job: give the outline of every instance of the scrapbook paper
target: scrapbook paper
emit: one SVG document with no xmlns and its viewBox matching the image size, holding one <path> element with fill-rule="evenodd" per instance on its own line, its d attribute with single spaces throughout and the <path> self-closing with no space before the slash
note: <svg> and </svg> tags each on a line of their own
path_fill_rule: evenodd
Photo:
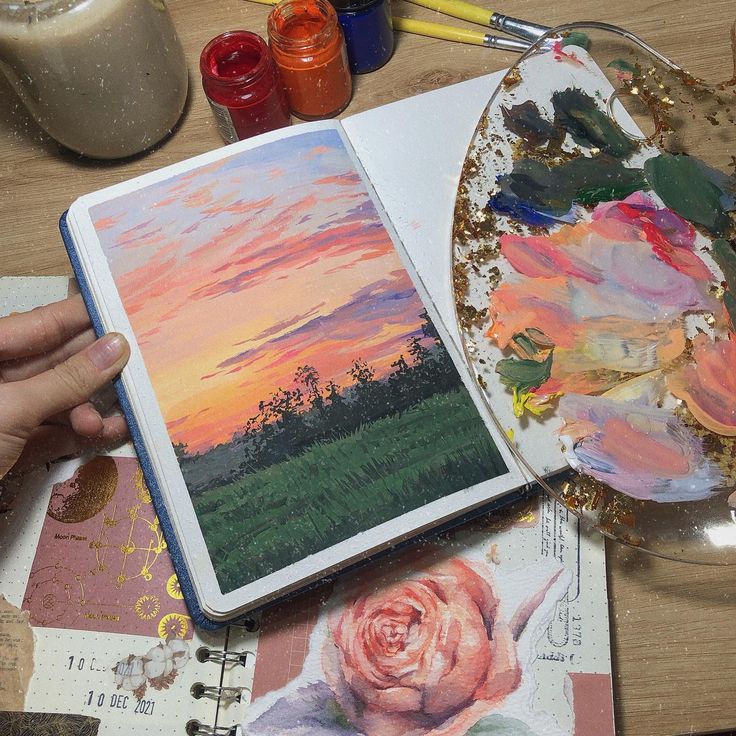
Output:
<svg viewBox="0 0 736 736">
<path fill-rule="evenodd" d="M 0 712 L 0 731 L 5 736 L 98 736 L 100 720 L 90 717 L 70 714 L 27 712 Z"/>
<path fill-rule="evenodd" d="M 494 733 L 535 735 L 614 734 L 605 582 L 600 573 L 603 552 L 601 540 L 587 538 L 567 511 L 546 499 L 536 499 L 501 516 L 486 517 L 340 580 L 335 587 L 314 592 L 309 599 L 293 601 L 262 621 L 251 703 L 242 729 L 247 736 L 477 736 Z"/>
<path fill-rule="evenodd" d="M 34 643 L 32 631 L 28 621 L 28 615 L 10 603 L 0 594 L 0 710 L 22 710 L 28 685 L 33 669 Z"/>
<path fill-rule="evenodd" d="M 53 485 L 46 515 L 28 580 L 23 605 L 30 612 L 33 626 L 80 629 L 171 638 L 191 638 L 192 626 L 140 466 L 134 457 L 96 456 L 81 464 L 68 479 Z"/>
</svg>

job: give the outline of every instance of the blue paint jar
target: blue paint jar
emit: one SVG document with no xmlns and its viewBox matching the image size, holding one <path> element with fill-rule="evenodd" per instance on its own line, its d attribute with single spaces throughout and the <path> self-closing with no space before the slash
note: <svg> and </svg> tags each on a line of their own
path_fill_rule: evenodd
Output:
<svg viewBox="0 0 736 736">
<path fill-rule="evenodd" d="M 378 69 L 390 59 L 394 49 L 394 36 L 392 22 L 390 0 L 330 0 L 337 13 L 345 38 L 350 69 L 353 74 L 362 74 Z"/>
</svg>

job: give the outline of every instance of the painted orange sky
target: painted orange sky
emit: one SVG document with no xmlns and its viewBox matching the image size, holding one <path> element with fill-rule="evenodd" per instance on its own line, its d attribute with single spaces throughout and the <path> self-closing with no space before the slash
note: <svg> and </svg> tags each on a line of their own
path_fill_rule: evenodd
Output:
<svg viewBox="0 0 736 736">
<path fill-rule="evenodd" d="M 186 444 L 190 452 L 201 452 L 228 440 L 258 413 L 257 404 L 279 388 L 290 388 L 298 365 L 315 365 L 323 383 L 333 380 L 343 387 L 351 383 L 347 371 L 357 357 L 369 362 L 379 377 L 391 371 L 390 366 L 413 335 L 421 336 L 422 304 L 336 130 L 309 132 L 238 154 L 94 207 L 90 212 L 138 341 L 173 442 Z"/>
</svg>

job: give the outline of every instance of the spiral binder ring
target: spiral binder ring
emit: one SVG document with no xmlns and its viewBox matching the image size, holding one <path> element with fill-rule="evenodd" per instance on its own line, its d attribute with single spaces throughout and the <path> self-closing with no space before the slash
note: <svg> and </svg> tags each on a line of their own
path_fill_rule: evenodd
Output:
<svg viewBox="0 0 736 736">
<path fill-rule="evenodd" d="M 242 696 L 242 692 L 248 689 L 243 687 L 235 687 L 207 686 L 200 682 L 196 682 L 191 686 L 190 691 L 192 695 L 195 699 L 207 698 L 227 701 L 240 702 Z"/>
<path fill-rule="evenodd" d="M 240 725 L 229 726 L 231 727 L 210 726 L 195 719 L 190 721 L 186 724 L 185 731 L 188 736 L 241 736 Z"/>
<path fill-rule="evenodd" d="M 212 662 L 222 667 L 226 665 L 234 665 L 247 666 L 249 656 L 255 657 L 255 652 L 248 650 L 222 650 L 212 649 L 206 646 L 200 646 L 195 653 L 195 658 L 200 662 Z M 196 699 L 207 698 L 224 702 L 241 702 L 243 692 L 250 692 L 249 688 L 207 685 L 201 682 L 195 682 L 190 689 L 191 696 Z M 221 726 L 205 724 L 198 720 L 194 719 L 187 723 L 185 729 L 187 736 L 242 736 L 242 731 L 239 724 L 228 726 Z M 251 632 L 258 628 L 258 621 L 246 621 L 242 627 Z"/>
<path fill-rule="evenodd" d="M 242 651 L 228 650 L 213 650 L 205 646 L 197 648 L 195 655 L 198 661 L 203 662 L 213 662 L 217 664 L 237 664 L 246 666 L 248 656 L 255 656 L 253 651 L 246 650 Z"/>
</svg>

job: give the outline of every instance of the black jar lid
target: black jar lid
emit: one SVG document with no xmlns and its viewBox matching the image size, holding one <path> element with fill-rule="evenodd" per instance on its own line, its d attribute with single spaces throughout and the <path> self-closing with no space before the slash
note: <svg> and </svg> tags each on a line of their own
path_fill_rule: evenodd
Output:
<svg viewBox="0 0 736 736">
<path fill-rule="evenodd" d="M 328 0 L 338 13 L 349 12 L 358 12 L 367 9 L 372 6 L 380 4 L 384 2 L 388 2 L 388 0 Z"/>
</svg>

